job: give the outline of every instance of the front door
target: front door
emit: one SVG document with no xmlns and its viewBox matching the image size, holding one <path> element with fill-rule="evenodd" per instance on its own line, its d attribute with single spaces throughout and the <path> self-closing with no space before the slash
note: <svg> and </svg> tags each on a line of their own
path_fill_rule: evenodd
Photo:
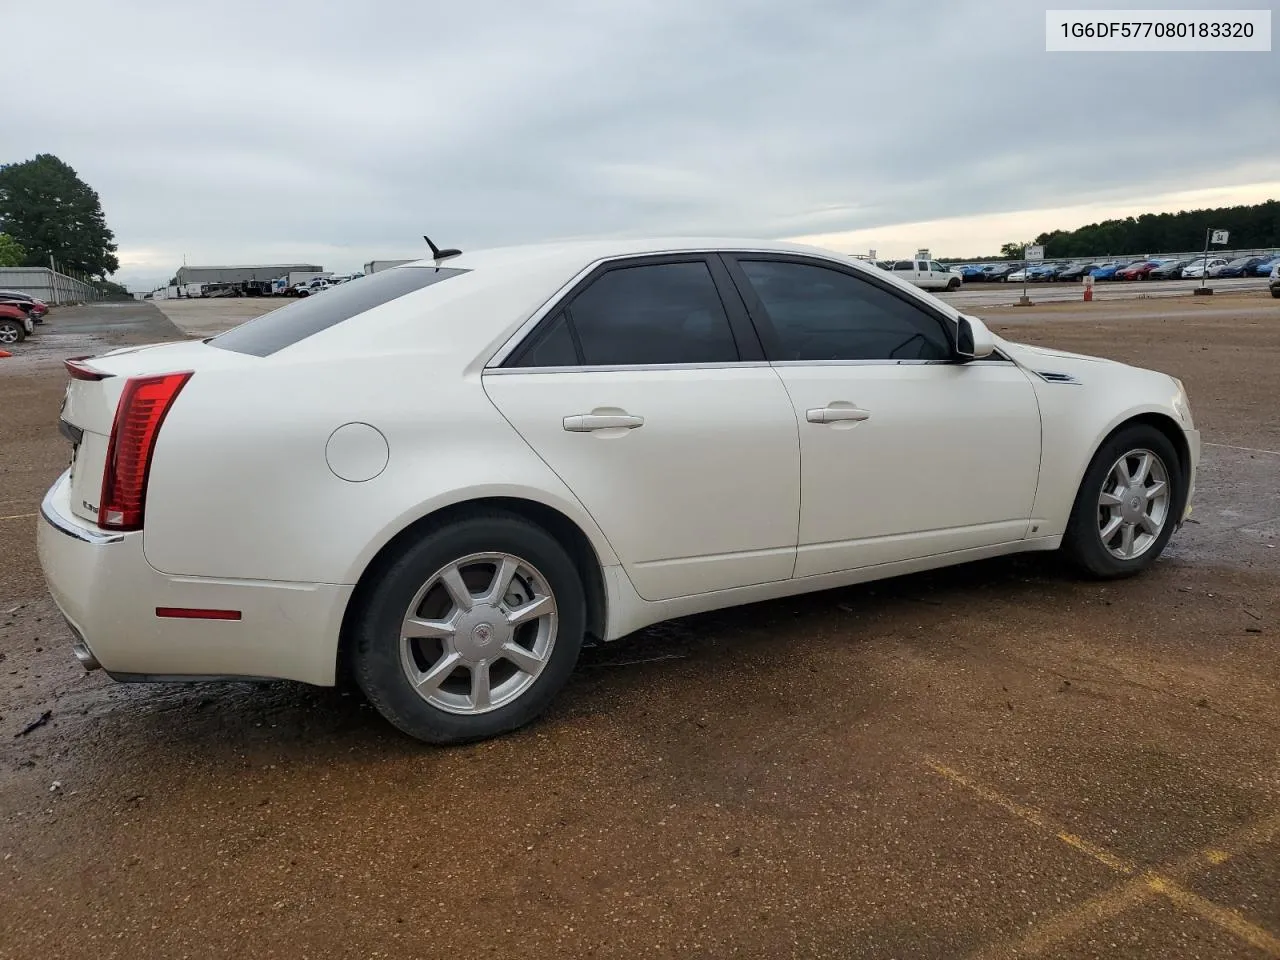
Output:
<svg viewBox="0 0 1280 960">
<path fill-rule="evenodd" d="M 618 262 L 596 271 L 558 305 L 502 367 L 486 371 L 483 384 L 492 402 L 579 499 L 605 534 L 640 596 L 652 601 L 790 578 L 794 564 L 800 493 L 797 423 L 783 383 L 765 361 L 740 300 L 719 258 L 684 256 Z"/>
<path fill-rule="evenodd" d="M 801 512 L 796 577 L 804 577 L 1024 539 L 1034 500 L 1040 463 L 1040 420 L 1034 389 L 1025 374 L 1006 358 L 957 364 L 947 318 L 902 293 L 862 277 L 855 268 L 796 258 L 738 256 L 729 260 L 735 278 L 745 292 L 769 356 L 787 388 L 799 423 L 801 455 Z"/>
</svg>

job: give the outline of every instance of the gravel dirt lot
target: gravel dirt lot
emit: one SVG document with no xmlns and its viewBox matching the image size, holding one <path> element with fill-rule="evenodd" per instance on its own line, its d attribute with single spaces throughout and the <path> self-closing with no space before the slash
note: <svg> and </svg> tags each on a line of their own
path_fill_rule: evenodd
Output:
<svg viewBox="0 0 1280 960">
<path fill-rule="evenodd" d="M 1005 559 L 682 620 L 585 654 L 575 679 L 543 722 L 499 741 L 448 750 L 426 748 L 397 734 L 355 695 L 287 683 L 127 686 L 82 671 L 70 654 L 70 638 L 45 591 L 34 553 L 35 510 L 68 455 L 55 423 L 64 380 L 59 358 L 217 328 L 220 305 L 169 304 L 174 323 L 146 303 L 55 309 L 43 331 L 0 364 L 0 557 L 0 958 L 355 957 L 837 957 L 841 958 L 1078 957 L 1280 957 L 1280 419 L 1280 302 L 1252 294 L 976 311 L 1011 338 L 1153 366 L 1184 378 L 1206 444 L 1195 513 L 1150 575 L 1110 585 L 1078 581 L 1047 556 Z"/>
</svg>

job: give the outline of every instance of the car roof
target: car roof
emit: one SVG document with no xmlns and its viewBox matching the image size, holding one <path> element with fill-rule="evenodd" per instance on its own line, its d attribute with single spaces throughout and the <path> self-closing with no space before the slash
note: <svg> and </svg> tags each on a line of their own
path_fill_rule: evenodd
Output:
<svg viewBox="0 0 1280 960">
<path fill-rule="evenodd" d="M 840 254 L 830 249 L 787 241 L 716 237 L 659 237 L 655 238 L 630 238 L 557 241 L 475 249 L 441 261 L 440 265 L 467 269 L 488 268 L 548 267 L 554 264 L 579 262 L 584 265 L 600 260 L 622 257 L 705 251 L 751 251 L 804 254 L 817 254 L 827 257 Z M 437 262 L 428 257 L 401 266 L 433 266 Z"/>
<path fill-rule="evenodd" d="M 864 261 L 830 249 L 787 241 L 713 237 L 662 237 L 569 241 L 477 249 L 438 260 L 429 258 L 392 267 L 384 273 L 429 269 L 458 271 L 454 278 L 417 289 L 360 312 L 360 324 L 338 322 L 301 339 L 280 353 L 284 359 L 351 354 L 362 350 L 417 349 L 422 345 L 442 362 L 482 363 L 580 276 L 599 263 L 620 258 L 713 251 L 807 255 L 875 275 L 903 291 L 905 297 L 923 300 L 936 312 L 953 317 L 959 315 L 954 307 L 933 299 L 909 283 Z M 429 336 L 424 341 L 425 311 L 430 309 Z"/>
</svg>

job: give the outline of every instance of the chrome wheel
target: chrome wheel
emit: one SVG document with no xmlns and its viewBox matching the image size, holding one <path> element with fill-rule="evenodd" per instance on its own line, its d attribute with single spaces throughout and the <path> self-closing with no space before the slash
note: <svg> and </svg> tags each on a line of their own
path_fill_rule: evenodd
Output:
<svg viewBox="0 0 1280 960">
<path fill-rule="evenodd" d="M 1097 520 L 1099 536 L 1103 545 L 1112 556 L 1122 560 L 1132 560 L 1145 554 L 1157 541 L 1168 519 L 1171 501 L 1171 490 L 1167 468 L 1163 460 L 1151 450 L 1135 449 L 1121 456 L 1113 465 L 1104 480 L 1098 500 Z"/>
<path fill-rule="evenodd" d="M 438 709 L 457 714 L 481 714 L 514 701 L 534 683 L 548 663 L 556 639 L 558 623 L 556 600 L 545 577 L 527 561 L 506 553 L 480 553 L 461 558 L 434 573 L 413 597 L 400 628 L 400 659 L 405 675 L 419 696 Z"/>
</svg>

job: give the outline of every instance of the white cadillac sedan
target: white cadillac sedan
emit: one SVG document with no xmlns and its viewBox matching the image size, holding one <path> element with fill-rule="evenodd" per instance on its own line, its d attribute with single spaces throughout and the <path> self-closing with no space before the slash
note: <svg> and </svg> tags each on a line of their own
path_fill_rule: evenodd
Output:
<svg viewBox="0 0 1280 960">
<path fill-rule="evenodd" d="M 568 243 L 457 253 L 386 270 L 290 304 L 210 339 L 122 349 L 73 362 L 59 427 L 71 442 L 71 465 L 44 498 L 38 548 L 51 593 L 75 633 L 78 659 L 123 681 L 282 677 L 326 686 L 348 670 L 387 720 L 422 741 L 455 742 L 498 735 L 535 719 L 567 681 L 586 637 L 609 641 L 668 618 L 1011 553 L 1062 548 L 1089 575 L 1120 578 L 1150 567 L 1190 511 L 1200 444 L 1182 384 L 1174 377 L 1114 362 L 1016 345 L 892 274 L 824 250 L 783 242 L 680 241 Z"/>
</svg>

